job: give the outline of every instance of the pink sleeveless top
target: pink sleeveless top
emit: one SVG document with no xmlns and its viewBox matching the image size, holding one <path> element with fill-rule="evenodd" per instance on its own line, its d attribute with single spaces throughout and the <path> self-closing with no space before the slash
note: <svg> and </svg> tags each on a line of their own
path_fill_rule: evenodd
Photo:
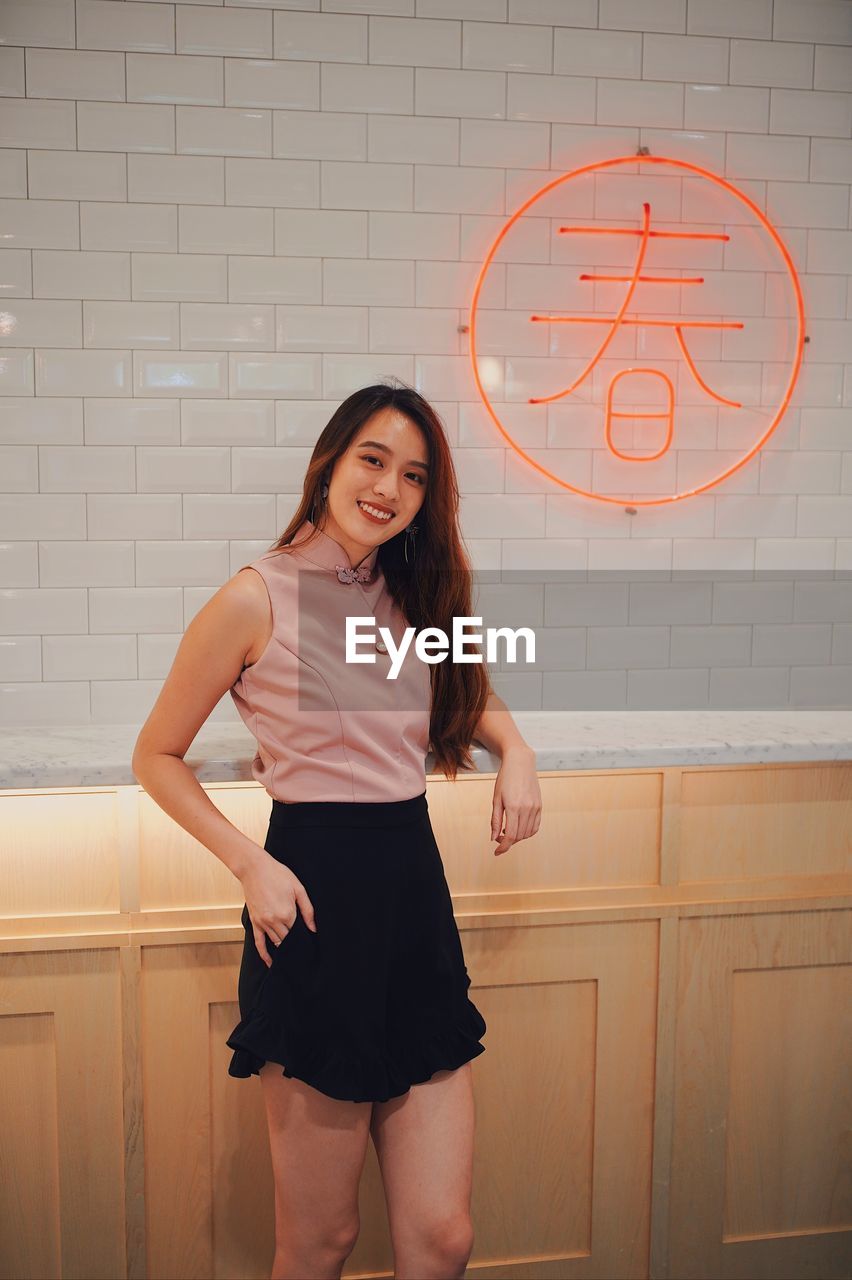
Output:
<svg viewBox="0 0 852 1280">
<path fill-rule="evenodd" d="M 347 554 L 337 541 L 319 530 L 318 539 L 304 550 L 270 551 L 248 565 L 263 577 L 272 607 L 273 633 L 258 661 L 243 670 L 229 691 L 237 710 L 258 743 L 251 773 L 273 798 L 284 802 L 317 801 L 385 802 L 411 798 L 425 791 L 431 705 L 430 666 L 416 657 L 413 641 L 395 680 L 387 679 L 392 660 L 362 638 L 381 627 L 389 628 L 398 646 L 407 623 L 389 592 L 374 549 L 357 568 L 371 570 L 370 582 L 342 581 L 337 569 L 353 569 Z M 375 664 L 345 663 L 346 615 L 371 618 L 370 624 L 361 624 L 358 654 L 375 652 Z M 305 520 L 290 545 L 297 548 L 315 527 Z"/>
</svg>

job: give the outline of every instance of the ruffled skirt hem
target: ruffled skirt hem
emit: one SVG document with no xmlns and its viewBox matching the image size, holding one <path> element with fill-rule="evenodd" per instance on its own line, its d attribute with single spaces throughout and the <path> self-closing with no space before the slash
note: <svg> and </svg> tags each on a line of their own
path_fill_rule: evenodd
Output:
<svg viewBox="0 0 852 1280">
<path fill-rule="evenodd" d="M 369 1101 L 383 1102 L 406 1093 L 412 1085 L 425 1082 L 438 1071 L 456 1069 L 485 1051 L 479 1040 L 486 1030 L 485 1022 L 475 1005 L 467 998 L 459 1015 L 400 1036 L 384 1056 L 367 1057 L 347 1052 L 330 1040 L 306 1050 L 282 1030 L 279 1019 L 274 1020 L 260 1008 L 236 1026 L 226 1042 L 234 1051 L 228 1070 L 229 1075 L 243 1079 L 258 1073 L 267 1060 L 282 1065 L 284 1077 L 299 1079 L 336 1100 L 360 1102 Z"/>
</svg>

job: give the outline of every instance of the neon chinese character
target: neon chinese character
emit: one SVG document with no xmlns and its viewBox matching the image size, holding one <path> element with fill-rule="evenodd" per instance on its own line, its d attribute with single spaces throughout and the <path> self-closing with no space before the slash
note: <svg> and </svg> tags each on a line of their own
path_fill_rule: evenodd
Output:
<svg viewBox="0 0 852 1280">
<path fill-rule="evenodd" d="M 648 505 L 675 501 L 709 489 L 747 463 L 765 443 L 786 411 L 801 367 L 804 337 L 804 310 L 800 285 L 790 254 L 774 227 L 752 200 L 726 180 L 699 166 L 669 158 L 634 155 L 587 165 L 561 176 L 538 191 L 516 211 L 494 242 L 477 279 L 470 316 L 470 351 L 476 385 L 490 416 L 514 449 L 538 470 L 569 490 L 610 502 Z M 772 252 L 779 256 L 784 279 L 791 289 L 791 313 L 796 326 L 788 379 L 767 417 L 772 418 L 768 426 L 735 463 L 700 486 L 661 497 L 641 499 L 598 493 L 569 482 L 530 456 L 513 437 L 502 420 L 480 377 L 477 347 L 477 327 L 480 293 L 498 248 L 521 216 L 552 190 L 580 176 L 620 166 L 663 165 L 708 180 L 748 210 L 759 230 L 768 236 Z M 732 410 L 743 409 L 743 403 L 714 389 L 698 370 L 685 330 L 740 331 L 745 328 L 743 320 L 675 318 L 658 319 L 629 313 L 638 286 L 662 285 L 696 289 L 705 283 L 703 275 L 657 275 L 647 267 L 652 240 L 730 242 L 731 231 L 669 230 L 652 225 L 651 203 L 644 200 L 638 226 L 559 225 L 558 234 L 581 237 L 628 237 L 637 239 L 636 252 L 629 273 L 582 272 L 577 280 L 591 286 L 621 284 L 627 286 L 614 315 L 545 313 L 534 312 L 527 317 L 533 324 L 603 326 L 607 330 L 580 372 L 552 393 L 528 397 L 528 404 L 546 406 L 573 395 L 591 376 L 621 328 L 631 327 L 669 331 L 691 379 L 711 402 Z M 625 462 L 655 462 L 671 448 L 675 430 L 676 392 L 672 380 L 665 371 L 644 364 L 620 369 L 609 378 L 604 405 L 604 441 L 611 455 Z M 614 440 L 617 424 L 628 419 L 641 423 L 655 421 L 666 425 L 662 446 L 637 456 L 620 449 Z M 638 375 L 645 378 L 646 388 L 655 382 L 665 404 L 661 412 L 626 411 L 617 407 L 622 381 Z M 739 214 L 728 214 L 735 223 Z"/>
</svg>

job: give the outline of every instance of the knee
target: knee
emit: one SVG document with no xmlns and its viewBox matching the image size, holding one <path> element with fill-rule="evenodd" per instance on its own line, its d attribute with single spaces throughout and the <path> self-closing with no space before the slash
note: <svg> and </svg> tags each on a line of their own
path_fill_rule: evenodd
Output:
<svg viewBox="0 0 852 1280">
<path fill-rule="evenodd" d="M 338 1233 L 335 1243 L 341 1261 L 345 1261 L 353 1251 L 358 1240 L 360 1232 L 360 1219 L 354 1219 L 342 1231 Z"/>
<path fill-rule="evenodd" d="M 453 1251 L 453 1261 L 458 1264 L 460 1272 L 467 1265 L 473 1249 L 474 1237 L 473 1225 L 469 1215 L 465 1215 L 454 1222 L 453 1229 L 448 1238 Z"/>
<path fill-rule="evenodd" d="M 466 1214 L 457 1214 L 452 1217 L 432 1224 L 428 1230 L 428 1237 L 424 1242 L 424 1252 L 434 1259 L 446 1274 L 459 1274 L 466 1267 L 473 1248 L 474 1236 L 471 1218 Z"/>
<path fill-rule="evenodd" d="M 360 1220 L 356 1218 L 346 1223 L 323 1227 L 315 1223 L 312 1229 L 295 1231 L 291 1228 L 277 1231 L 277 1250 L 285 1253 L 297 1255 L 303 1258 L 320 1259 L 332 1266 L 337 1265 L 342 1266 L 355 1247 L 360 1233 Z"/>
</svg>

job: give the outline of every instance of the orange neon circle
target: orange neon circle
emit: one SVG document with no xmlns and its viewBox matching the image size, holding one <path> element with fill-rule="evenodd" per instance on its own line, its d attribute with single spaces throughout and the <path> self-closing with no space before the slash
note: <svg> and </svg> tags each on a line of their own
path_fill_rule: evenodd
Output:
<svg viewBox="0 0 852 1280">
<path fill-rule="evenodd" d="M 745 465 L 763 445 L 777 427 L 788 406 L 801 368 L 805 336 L 803 295 L 792 257 L 777 231 L 754 202 L 724 178 L 704 168 L 686 161 L 657 156 L 629 155 L 588 164 L 560 176 L 539 189 L 520 206 L 497 235 L 479 271 L 470 307 L 470 355 L 474 379 L 480 396 L 493 422 L 512 448 L 533 467 L 562 487 L 581 495 L 622 506 L 656 505 L 678 501 L 710 489 Z M 485 276 L 499 246 L 514 224 L 532 204 L 557 186 L 585 173 L 621 165 L 642 163 L 671 165 L 699 175 L 726 190 L 750 210 L 769 233 L 784 260 L 794 290 L 797 328 L 795 350 L 790 376 L 779 407 L 771 423 L 757 443 L 738 461 L 708 482 L 690 490 L 665 497 L 642 499 L 618 497 L 591 492 L 561 479 L 533 458 L 520 447 L 499 420 L 479 376 L 476 348 L 476 326 L 478 302 Z M 682 233 L 649 231 L 646 213 L 644 230 L 626 230 L 624 234 L 643 236 L 644 240 L 659 235 L 677 238 Z M 689 359 L 681 335 L 678 331 L 678 341 L 684 354 Z M 623 315 L 633 287 L 621 309 Z M 656 322 L 639 320 L 635 324 L 652 324 Z M 595 362 L 603 353 L 603 345 L 595 358 Z M 709 234 L 697 238 L 720 238 Z M 718 397 L 723 403 L 736 404 Z M 585 228 L 590 231 L 603 228 Z"/>
</svg>

